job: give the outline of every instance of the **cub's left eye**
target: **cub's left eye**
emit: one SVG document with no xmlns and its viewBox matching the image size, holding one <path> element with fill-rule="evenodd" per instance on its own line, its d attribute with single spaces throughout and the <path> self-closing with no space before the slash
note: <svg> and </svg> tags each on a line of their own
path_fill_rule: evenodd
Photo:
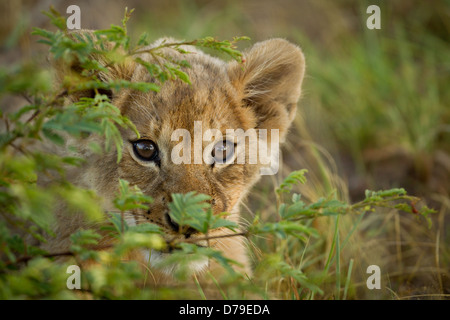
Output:
<svg viewBox="0 0 450 320">
<path fill-rule="evenodd" d="M 139 140 L 132 143 L 133 145 L 133 150 L 135 154 L 140 160 L 147 161 L 155 161 L 158 157 L 158 150 L 157 146 L 153 141 L 149 140 Z"/>
<path fill-rule="evenodd" d="M 213 156 L 215 162 L 221 164 L 225 163 L 230 160 L 233 156 L 235 151 L 235 144 L 232 142 L 228 140 L 224 140 L 215 144 L 215 145 L 212 151 L 212 158 Z"/>
</svg>

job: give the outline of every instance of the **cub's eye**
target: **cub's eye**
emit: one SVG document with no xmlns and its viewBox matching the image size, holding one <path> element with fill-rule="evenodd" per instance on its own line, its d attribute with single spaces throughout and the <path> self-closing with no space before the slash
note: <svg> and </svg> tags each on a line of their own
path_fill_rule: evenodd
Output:
<svg viewBox="0 0 450 320">
<path fill-rule="evenodd" d="M 224 140 L 215 144 L 215 145 L 212 151 L 212 158 L 213 156 L 215 162 L 221 164 L 225 163 L 230 160 L 233 156 L 235 147 L 234 143 L 228 140 Z"/>
<path fill-rule="evenodd" d="M 149 140 L 139 140 L 134 142 L 133 143 L 133 150 L 136 156 L 140 159 L 144 161 L 153 161 L 157 159 L 158 155 L 158 149 L 156 145 L 153 141 Z"/>
</svg>

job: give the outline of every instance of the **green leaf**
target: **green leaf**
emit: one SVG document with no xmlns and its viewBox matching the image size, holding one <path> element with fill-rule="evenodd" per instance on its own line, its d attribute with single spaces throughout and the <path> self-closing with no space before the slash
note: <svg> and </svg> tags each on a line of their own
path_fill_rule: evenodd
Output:
<svg viewBox="0 0 450 320">
<path fill-rule="evenodd" d="M 209 196 L 202 194 L 198 194 L 195 192 L 191 192 L 184 194 L 172 194 L 172 202 L 168 204 L 171 218 L 182 228 L 185 226 L 189 226 L 199 231 L 206 233 L 207 229 L 209 225 L 207 221 L 208 217 L 205 210 L 209 209 L 210 205 L 204 201 L 210 200 Z"/>
<path fill-rule="evenodd" d="M 115 252 L 120 256 L 132 249 L 140 248 L 160 250 L 165 249 L 166 243 L 160 235 L 154 233 L 150 233 L 132 232 L 129 230 L 125 233 L 124 233 L 121 239 L 122 241 L 115 248 Z"/>
<path fill-rule="evenodd" d="M 76 253 L 80 253 L 87 249 L 85 248 L 87 247 L 92 247 L 98 245 L 99 240 L 102 238 L 101 235 L 94 231 L 90 229 L 86 229 L 88 230 L 81 230 L 77 231 L 70 236 L 70 239 L 72 243 L 71 250 Z"/>
<path fill-rule="evenodd" d="M 163 232 L 160 227 L 154 224 L 150 223 L 143 223 L 137 225 L 128 227 L 128 229 L 130 232 L 141 233 L 152 233 L 163 234 Z"/>
<path fill-rule="evenodd" d="M 65 141 L 65 140 L 63 137 L 56 133 L 54 131 L 47 127 L 43 127 L 42 130 L 43 135 L 52 142 L 59 145 L 64 145 Z"/>
<path fill-rule="evenodd" d="M 112 212 L 108 212 L 109 218 L 108 220 L 112 223 L 115 228 L 115 230 L 117 234 L 121 234 L 123 230 L 124 232 L 128 231 L 129 227 L 125 219 L 122 219 L 122 215 L 117 213 Z"/>
<path fill-rule="evenodd" d="M 294 185 L 300 182 L 300 183 L 305 184 L 306 182 L 305 173 L 308 171 L 305 169 L 301 169 L 303 170 L 294 171 L 289 174 L 284 180 L 281 184 L 279 188 L 275 189 L 278 194 L 282 193 L 286 193 L 290 192 L 290 191 Z"/>
<path fill-rule="evenodd" d="M 151 203 L 153 200 L 150 196 L 144 195 L 141 191 L 137 186 L 130 186 L 128 181 L 119 178 L 119 193 L 114 200 L 114 205 L 119 211 L 123 212 L 135 209 L 144 209 L 148 208 L 148 203 Z"/>
</svg>

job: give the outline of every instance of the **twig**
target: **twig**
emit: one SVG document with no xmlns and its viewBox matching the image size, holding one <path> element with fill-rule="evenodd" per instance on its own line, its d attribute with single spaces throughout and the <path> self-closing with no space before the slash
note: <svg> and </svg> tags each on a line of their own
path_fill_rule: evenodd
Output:
<svg viewBox="0 0 450 320">
<path fill-rule="evenodd" d="M 166 244 L 171 247 L 174 247 L 178 243 L 194 243 L 199 241 L 224 238 L 230 237 L 241 236 L 248 236 L 248 232 L 241 232 L 237 233 L 223 235 L 204 237 L 193 239 L 186 239 L 182 241 L 166 241 Z M 59 252 L 40 255 L 40 257 L 48 258 L 52 258 L 64 256 L 76 256 L 76 253 L 69 251 L 62 251 L 64 252 Z M 24 256 L 19 258 L 15 261 L 8 261 L 6 264 L 7 266 L 24 262 L 27 262 L 36 256 Z M 91 250 L 101 251 L 102 250 L 109 249 L 113 247 L 113 245 L 107 245 L 98 247 L 94 248 L 91 248 Z"/>
<path fill-rule="evenodd" d="M 39 257 L 50 258 L 52 258 L 64 256 L 76 256 L 76 253 L 75 253 L 71 251 L 66 251 L 62 252 L 52 253 L 41 255 L 39 255 Z M 26 262 L 38 256 L 24 256 L 23 257 L 16 259 L 16 261 L 11 261 L 5 262 L 7 266 L 24 262 Z M 113 247 L 113 245 L 106 245 L 104 246 L 103 246 L 91 249 L 92 250 L 99 250 L 97 251 L 108 249 Z"/>
<path fill-rule="evenodd" d="M 177 241 L 174 243 L 185 243 L 183 242 L 189 243 L 193 243 L 206 240 L 207 241 L 215 239 L 225 238 L 238 236 L 242 236 L 246 237 L 248 236 L 248 232 L 238 232 L 240 233 L 235 233 L 222 235 L 212 236 L 207 236 L 194 239 L 186 239 L 181 241 Z M 168 243 L 170 244 L 174 242 L 172 241 Z"/>
</svg>

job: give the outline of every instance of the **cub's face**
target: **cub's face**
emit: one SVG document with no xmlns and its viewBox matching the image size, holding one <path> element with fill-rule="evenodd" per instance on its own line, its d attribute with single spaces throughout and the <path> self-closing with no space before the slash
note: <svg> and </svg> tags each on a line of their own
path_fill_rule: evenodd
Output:
<svg viewBox="0 0 450 320">
<path fill-rule="evenodd" d="M 241 128 L 245 131 L 256 126 L 256 116 L 239 101 L 237 91 L 231 84 L 221 64 L 217 65 L 199 58 L 198 62 L 191 61 L 190 77 L 192 86 L 179 81 L 165 84 L 159 93 L 139 94 L 125 93 L 120 102 L 123 112 L 132 120 L 140 134 L 139 140 L 134 131 L 123 132 L 125 149 L 123 159 L 118 166 L 118 176 L 135 184 L 146 194 L 150 195 L 154 200 L 147 211 L 141 212 L 136 216 L 137 221 L 152 222 L 164 228 L 168 234 L 174 236 L 179 230 L 178 226 L 169 218 L 167 205 L 171 200 L 171 193 L 185 193 L 193 191 L 209 195 L 212 208 L 215 214 L 223 212 L 236 213 L 239 201 L 259 175 L 258 166 L 244 163 L 236 163 L 238 151 L 236 136 L 226 135 L 227 130 Z M 191 236 L 192 230 L 188 230 L 183 236 L 187 237 Z"/>
<path fill-rule="evenodd" d="M 154 200 L 147 209 L 134 211 L 127 214 L 129 224 L 151 222 L 161 227 L 170 239 L 179 238 L 183 239 L 201 236 L 191 229 L 183 230 L 169 217 L 168 204 L 171 200 L 171 194 L 194 191 L 210 196 L 210 203 L 214 213 L 228 212 L 231 220 L 238 221 L 238 208 L 240 201 L 258 179 L 264 168 L 272 167 L 272 172 L 277 172 L 276 162 L 278 143 L 283 141 L 295 113 L 304 72 L 304 58 L 300 49 L 284 40 L 274 39 L 258 43 L 244 54 L 244 64 L 221 61 L 193 48 L 186 48 L 190 53 L 182 56 L 174 50 L 166 48 L 164 54 L 178 60 L 188 60 L 190 68 L 183 69 L 189 76 L 191 85 L 178 80 L 164 82 L 159 92 L 145 93 L 127 90 L 116 93 L 111 102 L 136 125 L 139 137 L 131 130 L 122 130 L 124 146 L 123 158 L 118 164 L 115 153 L 92 159 L 85 175 L 91 186 L 107 199 L 114 199 L 118 179 L 124 179 L 137 186 Z M 128 64 L 115 73 L 134 81 L 155 82 L 141 65 Z M 258 157 L 252 157 L 261 152 L 262 144 L 268 148 L 269 160 L 264 162 Z M 143 54 L 140 58 L 154 63 L 149 55 Z M 210 235 L 223 233 L 227 230 L 213 230 Z M 247 134 L 247 138 L 238 135 L 243 132 Z"/>
</svg>

